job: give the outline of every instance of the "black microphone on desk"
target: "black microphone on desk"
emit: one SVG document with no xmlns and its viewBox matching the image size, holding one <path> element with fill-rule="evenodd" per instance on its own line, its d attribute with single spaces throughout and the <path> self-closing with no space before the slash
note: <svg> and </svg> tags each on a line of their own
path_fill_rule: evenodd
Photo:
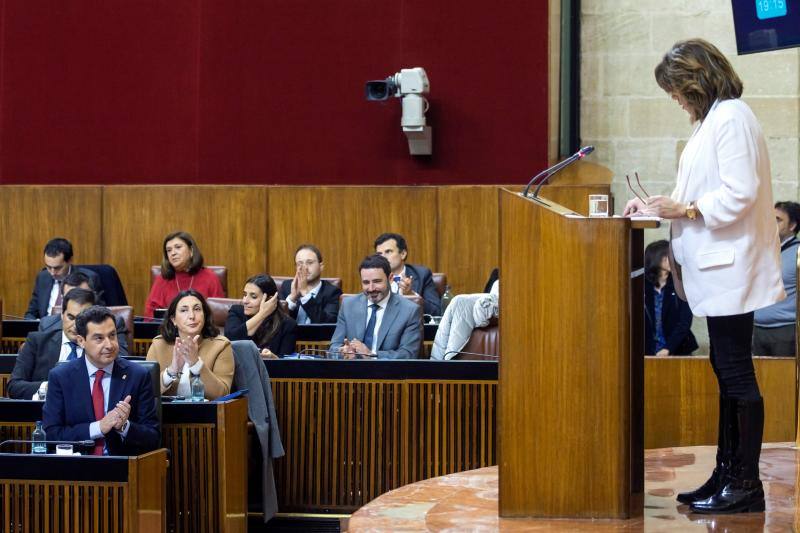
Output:
<svg viewBox="0 0 800 533">
<path fill-rule="evenodd" d="M 547 181 L 549 177 L 578 160 L 582 159 L 587 155 L 594 151 L 594 146 L 587 146 L 582 148 L 577 152 L 568 158 L 544 170 L 532 178 L 524 190 L 523 196 L 528 197 L 528 193 L 531 187 L 535 184 L 537 185 L 533 197 L 536 198 L 541 188 Z"/>
<path fill-rule="evenodd" d="M 95 441 L 90 439 L 78 441 L 58 440 L 49 440 L 39 441 L 16 439 L 11 439 L 0 442 L 0 449 L 8 444 L 41 444 L 50 445 L 67 444 L 80 447 L 92 447 L 95 445 Z"/>
</svg>

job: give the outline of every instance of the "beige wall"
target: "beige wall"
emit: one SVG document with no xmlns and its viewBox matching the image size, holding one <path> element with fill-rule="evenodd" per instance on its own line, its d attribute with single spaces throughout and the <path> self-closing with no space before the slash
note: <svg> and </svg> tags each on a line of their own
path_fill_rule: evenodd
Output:
<svg viewBox="0 0 800 533">
<path fill-rule="evenodd" d="M 797 200 L 800 169 L 800 48 L 737 57 L 730 0 L 714 0 L 699 3 L 687 0 L 582 0 L 581 5 L 581 143 L 596 145 L 594 160 L 609 167 L 616 174 L 612 185 L 618 213 L 629 196 L 624 175 L 637 170 L 647 191 L 652 194 L 668 194 L 672 189 L 680 153 L 691 131 L 687 115 L 655 83 L 652 70 L 675 41 L 692 37 L 700 37 L 711 41 L 726 54 L 744 82 L 744 98 L 759 119 L 766 136 L 772 164 L 773 193 L 775 200 Z M 707 353 L 707 335 L 704 319 L 695 319 L 693 328 L 701 344 L 700 352 Z M 663 229 L 649 233 L 648 240 L 662 239 L 667 232 Z"/>
</svg>

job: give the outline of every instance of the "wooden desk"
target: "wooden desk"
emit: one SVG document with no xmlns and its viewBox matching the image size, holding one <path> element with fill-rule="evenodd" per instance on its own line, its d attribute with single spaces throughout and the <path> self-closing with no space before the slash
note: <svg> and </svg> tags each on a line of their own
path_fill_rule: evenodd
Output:
<svg viewBox="0 0 800 533">
<path fill-rule="evenodd" d="M 278 419 L 286 455 L 274 463 L 280 512 L 351 512 L 383 493 L 415 481 L 496 464 L 495 431 L 496 423 L 497 363 L 481 361 L 369 361 L 267 360 L 266 364 L 271 378 Z"/>
<path fill-rule="evenodd" d="M 79 533 L 91 531 L 152 533 L 166 529 L 166 488 L 167 450 L 161 449 L 140 456 L 122 457 L 60 457 L 59 456 L 0 453 L 0 530 L 6 532 L 40 532 Z"/>
<path fill-rule="evenodd" d="M 247 528 L 247 403 L 243 398 L 228 402 L 180 403 L 163 403 L 162 445 L 171 451 L 170 468 L 167 474 L 166 522 L 172 532 L 244 532 Z M 13 439 L 30 439 L 35 420 L 40 420 L 43 402 L 20 400 L 2 400 L 0 404 L 0 440 Z"/>
<path fill-rule="evenodd" d="M 37 330 L 39 322 L 35 320 L 21 320 L 9 319 L 3 321 L 3 326 L 0 330 L 5 336 L 0 337 L 0 353 L 7 354 L 17 353 L 21 345 L 29 333 Z M 300 353 L 306 350 L 318 350 L 327 349 L 335 329 L 335 324 L 310 324 L 306 325 L 298 325 L 298 339 L 295 350 Z M 134 321 L 134 340 L 129 352 L 133 356 L 145 357 L 154 337 L 158 334 L 160 323 L 153 321 Z M 432 344 L 439 326 L 432 324 L 425 324 L 423 329 L 424 341 L 424 352 L 423 357 L 429 357 Z"/>
</svg>

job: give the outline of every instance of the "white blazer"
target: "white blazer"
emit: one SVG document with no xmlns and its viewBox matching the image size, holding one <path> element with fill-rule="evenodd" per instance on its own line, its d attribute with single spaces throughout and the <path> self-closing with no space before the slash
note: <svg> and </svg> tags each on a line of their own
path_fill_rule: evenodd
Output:
<svg viewBox="0 0 800 533">
<path fill-rule="evenodd" d="M 694 201 L 702 215 L 693 221 L 686 218 L 673 220 L 671 226 L 671 244 L 674 258 L 680 266 L 683 287 L 693 314 L 697 316 L 725 316 L 746 313 L 772 304 L 785 298 L 781 274 L 780 247 L 774 212 L 768 151 L 760 126 L 749 107 L 741 99 L 716 101 L 705 119 L 697 125 L 680 158 L 676 188 L 671 195 L 674 200 L 684 203 Z"/>
</svg>

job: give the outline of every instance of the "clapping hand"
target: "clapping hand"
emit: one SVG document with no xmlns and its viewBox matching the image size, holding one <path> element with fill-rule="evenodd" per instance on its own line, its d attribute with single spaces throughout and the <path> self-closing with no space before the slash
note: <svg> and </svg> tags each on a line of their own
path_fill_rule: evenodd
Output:
<svg viewBox="0 0 800 533">
<path fill-rule="evenodd" d="M 398 291 L 400 294 L 409 295 L 414 294 L 414 290 L 413 292 L 412 287 L 413 276 L 405 276 L 405 274 L 401 274 L 400 279 L 397 283 L 398 287 Z"/>
<path fill-rule="evenodd" d="M 108 433 L 113 429 L 121 430 L 124 426 L 130 415 L 131 408 L 130 404 L 131 400 L 131 396 L 127 395 L 123 401 L 117 403 L 117 406 L 111 410 L 98 422 L 100 431 L 104 434 Z"/>
<path fill-rule="evenodd" d="M 297 270 L 291 285 L 291 291 L 290 295 L 292 300 L 297 301 L 303 296 L 308 293 L 308 283 L 307 279 L 308 273 L 308 269 L 303 263 L 297 267 Z"/>
<path fill-rule="evenodd" d="M 180 357 L 191 367 L 197 362 L 199 357 L 198 353 L 199 349 L 199 344 L 200 335 L 196 335 L 187 339 L 184 339 L 180 337 L 176 338 L 175 345 Z M 172 359 L 176 359 L 174 355 Z"/>
<path fill-rule="evenodd" d="M 130 416 L 131 410 L 131 396 L 127 395 L 124 400 L 118 402 L 114 410 L 117 412 L 117 422 L 114 426 L 114 429 L 118 430 L 122 430 L 125 424 L 128 420 Z"/>
</svg>

